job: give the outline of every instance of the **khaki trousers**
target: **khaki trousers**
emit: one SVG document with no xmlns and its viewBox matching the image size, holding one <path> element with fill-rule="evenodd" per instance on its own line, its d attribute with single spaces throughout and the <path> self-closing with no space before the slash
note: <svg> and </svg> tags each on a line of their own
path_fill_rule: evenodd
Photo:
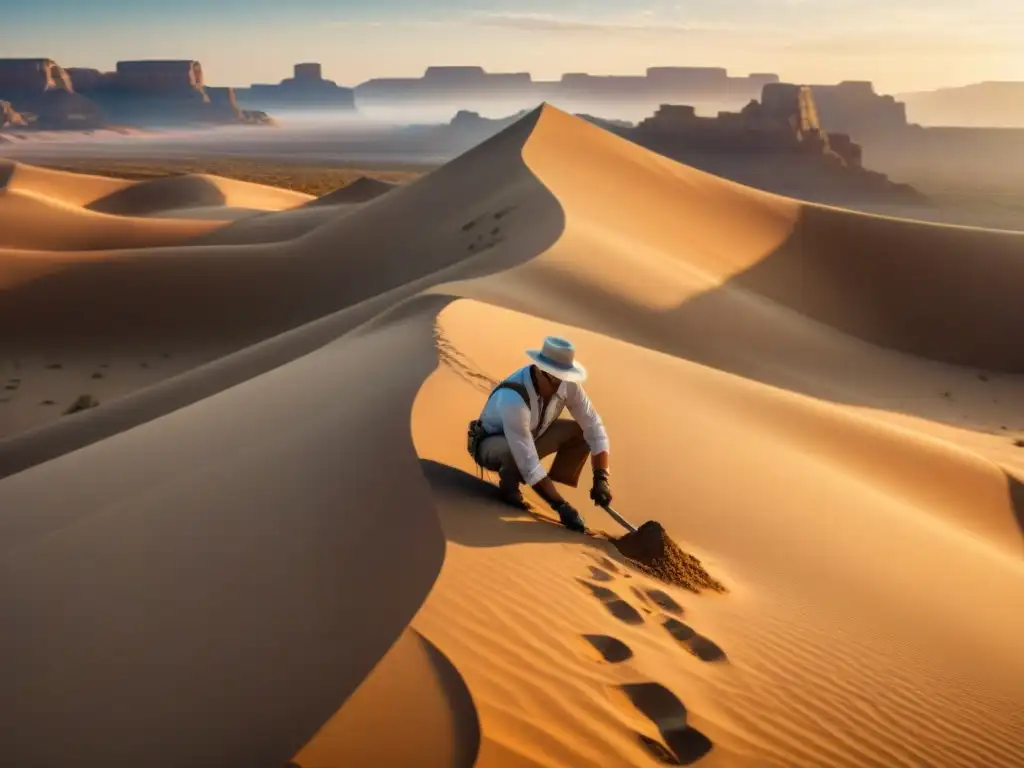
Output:
<svg viewBox="0 0 1024 768">
<path fill-rule="evenodd" d="M 544 433 L 536 439 L 535 446 L 539 457 L 543 458 L 553 453 L 555 457 L 548 475 L 552 481 L 574 488 L 578 486 L 579 478 L 590 454 L 582 429 L 576 421 L 568 418 L 555 419 Z M 523 481 L 506 438 L 502 435 L 492 435 L 481 441 L 479 451 L 480 465 L 486 469 L 499 472 L 499 486 L 503 489 L 517 488 Z"/>
</svg>

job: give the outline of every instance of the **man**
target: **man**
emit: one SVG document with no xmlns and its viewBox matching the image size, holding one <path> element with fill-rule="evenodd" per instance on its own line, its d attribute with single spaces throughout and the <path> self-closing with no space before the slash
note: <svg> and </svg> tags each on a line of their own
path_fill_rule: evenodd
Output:
<svg viewBox="0 0 1024 768">
<path fill-rule="evenodd" d="M 469 451 L 479 466 L 499 473 L 499 494 L 503 501 L 520 509 L 530 509 L 521 492 L 520 483 L 530 485 L 553 509 L 567 528 L 583 533 L 586 522 L 561 495 L 554 483 L 575 487 L 589 454 L 593 470 L 593 484 L 590 497 L 597 505 L 606 506 L 613 500 L 609 487 L 609 441 L 602 422 L 580 383 L 586 378 L 586 369 L 575 361 L 575 349 L 568 340 L 548 336 L 540 349 L 526 351 L 533 363 L 514 372 L 492 391 L 477 421 L 471 422 L 469 432 Z M 545 472 L 539 460 L 553 452 L 555 456 L 550 472 Z M 565 407 L 574 419 L 557 418 Z"/>
</svg>

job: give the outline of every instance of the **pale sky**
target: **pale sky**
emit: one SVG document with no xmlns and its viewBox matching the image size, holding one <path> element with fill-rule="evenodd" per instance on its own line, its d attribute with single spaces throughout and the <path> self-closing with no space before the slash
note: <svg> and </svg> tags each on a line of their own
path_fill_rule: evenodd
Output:
<svg viewBox="0 0 1024 768">
<path fill-rule="evenodd" d="M 321 61 L 325 75 L 343 85 L 355 85 L 374 76 L 419 76 L 427 65 L 480 65 L 491 71 L 530 71 L 536 79 L 553 79 L 565 72 L 586 71 L 596 74 L 640 74 L 647 66 L 724 66 L 735 76 L 767 71 L 793 82 L 830 83 L 845 79 L 871 79 L 882 92 L 892 93 L 988 80 L 1024 80 L 1024 3 L 1019 0 L 546 0 L 107 0 L 0 0 L 0 57 L 51 57 L 61 65 L 112 69 L 117 60 L 145 58 L 198 58 L 210 84 L 240 86 L 283 79 L 296 61 Z"/>
</svg>

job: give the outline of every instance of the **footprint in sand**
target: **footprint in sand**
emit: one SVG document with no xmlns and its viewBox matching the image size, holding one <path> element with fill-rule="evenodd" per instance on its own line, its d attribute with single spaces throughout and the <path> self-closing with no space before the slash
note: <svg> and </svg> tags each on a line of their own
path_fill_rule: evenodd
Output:
<svg viewBox="0 0 1024 768">
<path fill-rule="evenodd" d="M 614 576 L 608 572 L 598 567 L 590 566 L 589 568 L 590 574 L 590 578 L 595 581 L 602 582 L 609 582 L 614 580 Z"/>
<path fill-rule="evenodd" d="M 641 605 L 641 609 L 648 614 L 652 614 L 653 612 L 652 608 L 654 607 L 652 603 L 642 589 L 634 585 L 631 589 L 634 596 Z"/>
<path fill-rule="evenodd" d="M 727 659 L 725 652 L 716 644 L 708 638 L 700 634 L 684 623 L 671 617 L 666 617 L 663 623 L 664 628 L 688 651 L 701 660 L 707 662 L 721 662 Z"/>
<path fill-rule="evenodd" d="M 621 598 L 611 589 L 594 584 L 579 578 L 580 583 L 584 585 L 608 610 L 614 617 L 627 624 L 636 625 L 642 624 L 644 620 L 641 614 L 631 605 Z"/>
<path fill-rule="evenodd" d="M 596 634 L 586 634 L 582 636 L 600 656 L 601 660 L 609 663 L 616 664 L 629 660 L 633 655 L 632 649 L 623 642 L 612 636 Z"/>
<path fill-rule="evenodd" d="M 645 593 L 641 588 L 637 586 L 632 586 L 631 590 L 633 594 L 642 605 L 646 606 L 650 606 L 651 602 Z"/>
<path fill-rule="evenodd" d="M 673 614 L 677 616 L 682 616 L 685 610 L 665 591 L 658 589 L 647 589 L 646 594 L 654 604 L 667 613 Z"/>
<path fill-rule="evenodd" d="M 602 569 L 614 575 L 623 575 L 629 577 L 629 573 L 624 573 L 617 564 L 607 557 L 593 554 L 591 553 L 585 553 L 588 558 L 592 560 Z"/>
<path fill-rule="evenodd" d="M 622 684 L 618 689 L 623 692 L 633 706 L 656 725 L 663 740 L 664 744 L 643 734 L 636 734 L 643 745 L 660 762 L 671 765 L 691 765 L 707 755 L 713 747 L 712 742 L 700 731 L 689 725 L 686 707 L 668 688 L 653 682 Z"/>
</svg>

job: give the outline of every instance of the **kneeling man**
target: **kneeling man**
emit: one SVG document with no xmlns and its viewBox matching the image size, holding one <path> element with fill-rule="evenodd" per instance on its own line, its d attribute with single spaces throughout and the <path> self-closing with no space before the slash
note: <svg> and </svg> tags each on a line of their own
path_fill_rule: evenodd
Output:
<svg viewBox="0 0 1024 768">
<path fill-rule="evenodd" d="M 580 383 L 586 379 L 586 369 L 575 360 L 575 350 L 570 341 L 556 337 L 547 337 L 540 350 L 527 350 L 532 362 L 511 374 L 492 391 L 478 419 L 469 425 L 469 450 L 478 466 L 499 473 L 499 491 L 502 501 L 522 509 L 530 509 L 519 488 L 522 483 L 529 485 L 557 512 L 563 524 L 572 531 L 585 532 L 585 521 L 560 494 L 554 483 L 577 487 L 582 470 L 590 455 L 593 472 L 593 484 L 590 497 L 599 506 L 610 505 L 612 498 L 609 486 L 609 440 L 601 420 Z M 540 459 L 554 453 L 555 457 L 549 473 L 541 466 Z M 567 408 L 572 419 L 558 417 Z"/>
</svg>

